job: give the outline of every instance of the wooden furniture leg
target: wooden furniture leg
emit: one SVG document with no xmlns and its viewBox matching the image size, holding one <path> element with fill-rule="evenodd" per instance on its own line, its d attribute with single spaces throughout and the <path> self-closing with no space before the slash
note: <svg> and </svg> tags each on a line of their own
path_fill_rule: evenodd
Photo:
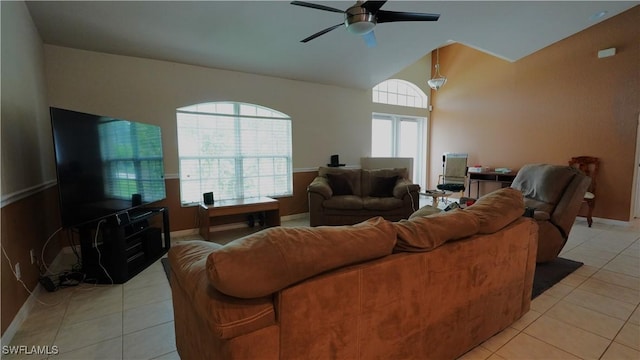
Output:
<svg viewBox="0 0 640 360">
<path fill-rule="evenodd" d="M 593 210 L 594 206 L 594 199 L 588 199 L 590 200 L 586 200 L 586 202 L 588 206 L 588 210 L 587 217 L 588 227 L 591 227 L 593 222 L 592 217 Z"/>
</svg>

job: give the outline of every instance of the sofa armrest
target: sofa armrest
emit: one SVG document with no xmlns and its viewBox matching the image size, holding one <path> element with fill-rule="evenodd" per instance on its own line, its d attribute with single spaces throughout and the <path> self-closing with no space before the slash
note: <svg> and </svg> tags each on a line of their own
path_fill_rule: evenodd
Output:
<svg viewBox="0 0 640 360">
<path fill-rule="evenodd" d="M 321 195 L 324 199 L 328 199 L 332 197 L 333 192 L 330 186 L 327 178 L 320 176 L 318 176 L 310 183 L 307 189 L 308 192 L 316 193 Z"/>
<path fill-rule="evenodd" d="M 537 221 L 546 221 L 550 220 L 550 214 L 547 212 L 546 211 L 534 210 L 533 218 Z"/>
<path fill-rule="evenodd" d="M 416 196 L 420 190 L 420 186 L 417 184 L 413 184 L 410 180 L 406 179 L 399 179 L 393 189 L 393 196 L 399 199 L 403 199 L 407 194 L 411 193 L 412 196 Z"/>
<path fill-rule="evenodd" d="M 245 334 L 276 324 L 273 296 L 268 296 L 249 299 L 241 299 L 223 294 L 213 287 L 210 283 L 207 275 L 206 262 L 209 255 L 212 251 L 221 247 L 221 245 L 203 241 L 184 241 L 172 246 L 168 254 L 171 271 L 170 280 L 173 293 L 179 292 L 181 296 L 174 296 L 174 306 L 187 306 L 192 307 L 193 313 L 205 322 L 212 336 L 222 339 L 229 339 Z M 195 320 L 176 317 L 175 322 L 195 322 Z M 184 298 L 188 303 L 177 303 L 176 299 Z M 175 312 L 176 316 L 181 312 Z"/>
</svg>

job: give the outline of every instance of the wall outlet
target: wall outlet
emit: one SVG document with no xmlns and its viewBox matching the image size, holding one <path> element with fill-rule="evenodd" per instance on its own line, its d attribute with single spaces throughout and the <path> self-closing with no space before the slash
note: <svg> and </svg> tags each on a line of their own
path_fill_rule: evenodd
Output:
<svg viewBox="0 0 640 360">
<path fill-rule="evenodd" d="M 30 250 L 30 254 L 31 264 L 37 263 L 36 262 L 37 260 L 34 249 L 32 249 Z"/>
<path fill-rule="evenodd" d="M 20 265 L 21 264 L 17 263 L 15 265 L 15 271 L 16 279 L 19 280 L 21 279 L 21 272 Z"/>
</svg>

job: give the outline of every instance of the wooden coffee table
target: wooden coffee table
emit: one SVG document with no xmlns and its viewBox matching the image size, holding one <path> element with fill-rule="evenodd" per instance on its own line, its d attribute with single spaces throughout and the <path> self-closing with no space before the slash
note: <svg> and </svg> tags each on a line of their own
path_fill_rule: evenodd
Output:
<svg viewBox="0 0 640 360">
<path fill-rule="evenodd" d="M 207 205 L 201 202 L 199 207 L 200 225 L 200 234 L 207 242 L 210 238 L 210 219 L 216 217 L 220 216 L 257 213 L 263 215 L 265 227 L 280 226 L 279 204 L 278 200 L 266 197 L 251 198 L 217 201 L 212 205 Z"/>
</svg>

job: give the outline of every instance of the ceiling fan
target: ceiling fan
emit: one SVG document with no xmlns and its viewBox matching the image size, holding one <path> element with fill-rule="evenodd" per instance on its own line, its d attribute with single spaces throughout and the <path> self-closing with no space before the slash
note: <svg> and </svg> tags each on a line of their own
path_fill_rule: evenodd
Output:
<svg viewBox="0 0 640 360">
<path fill-rule="evenodd" d="M 345 11 L 327 6 L 300 1 L 292 1 L 291 4 L 315 9 L 339 13 L 343 13 L 345 18 L 343 22 L 329 27 L 314 34 L 300 41 L 305 43 L 331 31 L 343 25 L 344 24 L 349 32 L 362 36 L 368 46 L 372 47 L 376 45 L 376 42 L 373 30 L 377 23 L 408 21 L 437 21 L 440 15 L 436 14 L 405 12 L 399 12 L 379 10 L 387 1 L 357 1 L 356 4 L 350 7 Z"/>
</svg>

